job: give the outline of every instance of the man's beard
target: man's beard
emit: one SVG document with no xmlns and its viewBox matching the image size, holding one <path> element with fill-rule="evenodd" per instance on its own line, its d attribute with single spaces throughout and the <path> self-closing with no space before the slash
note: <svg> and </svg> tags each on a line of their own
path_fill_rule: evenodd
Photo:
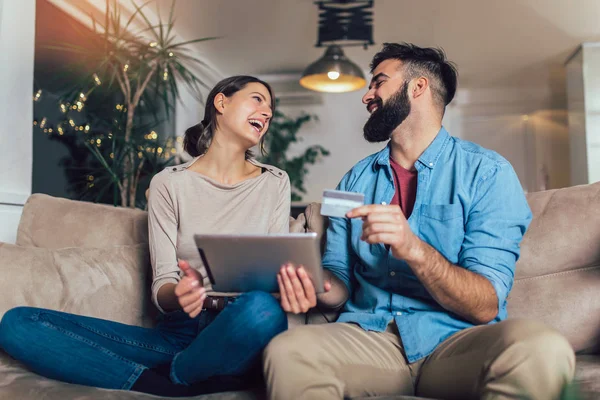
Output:
<svg viewBox="0 0 600 400">
<path fill-rule="evenodd" d="M 383 105 L 381 99 L 374 100 L 379 107 L 373 112 L 363 128 L 364 138 L 369 142 L 373 143 L 385 141 L 390 139 L 393 131 L 407 118 L 410 113 L 411 109 L 408 93 L 408 81 L 406 81 L 400 89 Z"/>
</svg>

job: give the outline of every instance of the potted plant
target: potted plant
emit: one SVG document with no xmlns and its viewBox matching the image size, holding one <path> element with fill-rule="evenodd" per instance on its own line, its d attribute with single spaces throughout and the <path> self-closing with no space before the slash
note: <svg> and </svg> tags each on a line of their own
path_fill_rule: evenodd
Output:
<svg viewBox="0 0 600 400">
<path fill-rule="evenodd" d="M 105 17 L 102 23 L 92 18 L 94 40 L 84 47 L 65 43 L 51 47 L 56 50 L 75 53 L 89 74 L 71 84 L 58 101 L 62 117 L 55 122 L 43 118 L 33 124 L 55 139 L 67 144 L 72 158 L 63 162 L 70 169 L 76 190 L 80 190 L 80 197 L 98 201 L 107 201 L 107 192 L 114 204 L 126 207 L 143 207 L 145 203 L 144 192 L 151 176 L 174 160 L 176 143 L 175 138 L 160 138 L 155 129 L 163 122 L 157 115 L 171 116 L 182 83 L 201 101 L 201 88 L 208 88 L 204 81 L 196 76 L 192 68 L 209 68 L 205 62 L 193 56 L 188 45 L 214 39 L 214 37 L 201 38 L 179 43 L 174 33 L 174 0 L 171 4 L 168 20 L 152 24 L 143 9 L 149 3 L 136 7 L 135 12 L 126 21 L 118 4 L 107 1 Z M 132 22 L 137 18 L 143 22 L 144 28 L 138 32 L 132 32 Z M 86 106 L 94 102 L 97 97 L 95 104 L 111 105 L 99 112 L 100 106 L 90 111 Z M 77 157 L 77 152 L 87 148 L 89 157 Z M 40 89 L 34 96 L 34 101 L 39 99 L 42 93 Z"/>
</svg>

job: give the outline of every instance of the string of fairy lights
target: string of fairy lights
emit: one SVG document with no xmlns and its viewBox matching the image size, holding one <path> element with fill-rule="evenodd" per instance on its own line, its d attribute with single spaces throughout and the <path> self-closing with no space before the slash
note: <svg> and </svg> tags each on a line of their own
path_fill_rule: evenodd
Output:
<svg viewBox="0 0 600 400">
<path fill-rule="evenodd" d="M 102 149 L 106 142 L 112 141 L 114 137 L 112 132 L 98 134 L 92 135 L 92 126 L 88 123 L 82 124 L 77 124 L 73 118 L 67 115 L 70 112 L 74 112 L 81 113 L 90 94 L 94 88 L 91 88 L 87 93 L 80 92 L 74 102 L 67 102 L 59 101 L 59 108 L 61 113 L 67 117 L 65 122 L 60 122 L 54 127 L 49 124 L 48 117 L 44 116 L 40 121 L 33 119 L 33 126 L 38 128 L 44 133 L 48 135 L 53 135 L 64 136 L 70 128 L 75 133 L 80 132 L 90 137 L 83 140 L 89 140 L 90 144 Z M 180 149 L 183 141 L 182 137 L 172 138 L 174 137 L 167 138 L 163 146 L 157 145 L 156 141 L 160 138 L 156 131 L 153 130 L 142 136 L 146 141 L 150 142 L 143 145 L 137 145 L 137 156 L 140 160 L 146 155 L 150 155 L 167 159 L 177 155 L 179 147 Z M 87 189 L 91 189 L 95 186 L 94 182 L 96 178 L 93 174 L 89 174 L 85 177 Z M 44 95 L 43 89 L 38 89 L 33 96 L 33 102 L 39 102 Z M 95 72 L 92 77 L 95 86 L 102 86 L 102 81 Z M 114 109 L 123 113 L 127 112 L 127 107 L 122 104 L 116 104 Z M 163 75 L 164 80 L 168 80 L 168 70 L 165 68 Z M 110 152 L 108 156 L 113 161 L 115 157 L 114 152 Z M 126 72 L 129 65 L 126 63 L 123 68 Z"/>
<path fill-rule="evenodd" d="M 73 118 L 69 118 L 64 122 L 60 122 L 54 127 L 49 125 L 48 119 L 45 115 L 40 121 L 33 119 L 33 126 L 38 127 L 44 133 L 49 135 L 54 134 L 61 136 L 65 135 L 69 127 L 76 132 L 90 133 L 92 129 L 91 125 L 88 123 L 78 125 Z M 171 138 L 166 139 L 164 146 L 146 146 L 138 145 L 138 158 L 143 158 L 145 152 L 157 155 L 166 158 L 176 155 L 178 152 L 177 147 L 181 145 L 183 141 L 181 137 Z M 59 108 L 62 114 L 66 114 L 71 111 L 75 111 L 79 113 L 84 109 L 86 100 L 93 89 L 91 89 L 86 93 L 81 92 L 73 103 L 60 101 Z M 113 140 L 113 135 L 110 131 L 107 135 L 99 134 L 88 140 L 90 144 L 95 145 L 100 149 L 103 145 L 105 139 Z M 151 142 L 158 140 L 158 135 L 154 130 L 142 136 L 144 139 Z M 33 102 L 39 102 L 43 95 L 43 89 L 38 89 L 33 96 Z M 95 86 L 99 86 L 103 83 L 95 72 L 92 76 Z M 121 112 L 127 112 L 127 107 L 122 104 L 116 104 L 115 109 Z M 114 160 L 114 153 L 110 153 L 110 158 Z M 128 67 L 127 63 L 124 68 Z"/>
</svg>

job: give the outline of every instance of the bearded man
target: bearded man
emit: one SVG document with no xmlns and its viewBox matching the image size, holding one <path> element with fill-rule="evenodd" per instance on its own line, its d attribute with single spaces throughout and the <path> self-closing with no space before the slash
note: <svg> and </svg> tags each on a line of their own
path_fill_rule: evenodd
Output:
<svg viewBox="0 0 600 400">
<path fill-rule="evenodd" d="M 280 285 L 285 311 L 299 313 L 316 306 L 342 309 L 336 323 L 297 327 L 276 337 L 264 352 L 264 370 L 270 399 L 340 399 L 344 397 L 411 395 L 443 399 L 557 399 L 574 374 L 574 351 L 559 333 L 535 321 L 507 319 L 506 300 L 512 285 L 521 242 L 532 216 L 518 178 L 509 162 L 496 153 L 450 135 L 442 125 L 445 108 L 453 99 L 457 85 L 457 71 L 440 49 L 386 43 L 371 63 L 372 80 L 362 100 L 371 115 L 364 127 L 364 138 L 370 142 L 387 142 L 386 148 L 358 162 L 340 181 L 338 190 L 364 193 L 366 205 L 352 210 L 343 218 L 330 218 L 323 264 L 327 275 L 326 293 L 317 295 L 304 269 L 288 265 L 280 271 Z"/>
</svg>

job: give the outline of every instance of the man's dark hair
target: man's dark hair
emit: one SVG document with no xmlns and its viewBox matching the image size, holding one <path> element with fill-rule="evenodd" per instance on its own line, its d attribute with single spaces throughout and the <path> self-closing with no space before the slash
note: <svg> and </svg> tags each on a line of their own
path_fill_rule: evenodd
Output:
<svg viewBox="0 0 600 400">
<path fill-rule="evenodd" d="M 382 49 L 374 56 L 370 66 L 372 73 L 379 64 L 385 60 L 392 59 L 402 61 L 405 69 L 406 79 L 409 80 L 421 76 L 428 78 L 435 102 L 443 109 L 451 102 L 456 92 L 458 73 L 454 64 L 447 60 L 446 56 L 443 50 L 439 48 L 422 48 L 410 43 L 384 43 Z"/>
</svg>

